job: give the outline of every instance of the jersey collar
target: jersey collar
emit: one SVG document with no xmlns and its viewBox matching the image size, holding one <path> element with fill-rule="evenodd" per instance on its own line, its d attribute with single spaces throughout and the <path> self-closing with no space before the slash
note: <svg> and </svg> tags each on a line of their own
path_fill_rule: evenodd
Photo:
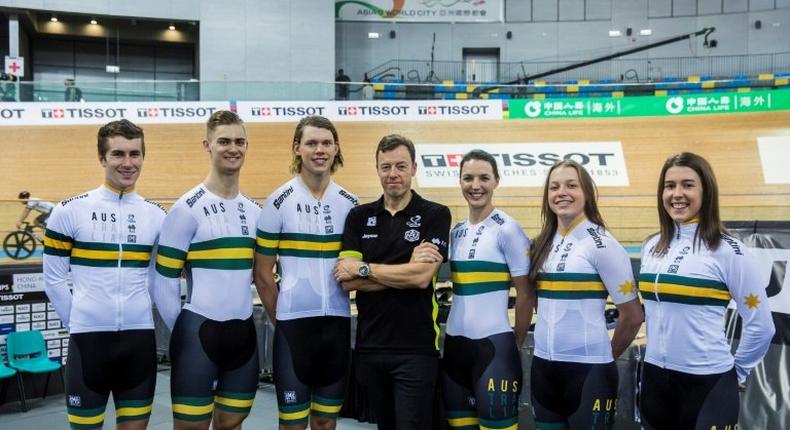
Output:
<svg viewBox="0 0 790 430">
<path fill-rule="evenodd" d="M 413 189 L 409 191 L 413 194 L 407 206 L 396 213 L 400 213 L 402 212 L 408 215 L 418 215 L 418 209 L 421 205 L 423 198 Z M 383 194 L 374 204 L 375 213 L 378 214 L 386 211 L 384 203 L 384 199 Z"/>
<path fill-rule="evenodd" d="M 696 234 L 697 229 L 699 225 L 699 218 L 695 217 L 683 223 L 676 223 L 675 226 L 677 236 L 692 236 Z"/>
<path fill-rule="evenodd" d="M 104 196 L 113 199 L 119 200 L 124 197 L 130 196 L 136 194 L 134 187 L 122 191 L 111 186 L 109 183 L 105 182 L 99 188 Z"/>
<path fill-rule="evenodd" d="M 558 220 L 557 232 L 562 236 L 566 237 L 572 232 L 573 232 L 575 228 L 587 220 L 587 219 L 583 211 L 568 227 L 567 229 L 563 229 L 561 225 L 560 225 Z"/>
</svg>

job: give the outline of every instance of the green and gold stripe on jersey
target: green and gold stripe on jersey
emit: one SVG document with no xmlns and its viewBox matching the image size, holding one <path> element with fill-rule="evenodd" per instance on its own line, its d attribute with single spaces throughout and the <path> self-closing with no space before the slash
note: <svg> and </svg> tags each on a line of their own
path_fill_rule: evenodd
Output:
<svg viewBox="0 0 790 430">
<path fill-rule="evenodd" d="M 451 261 L 451 279 L 453 283 L 453 293 L 456 295 L 471 295 L 482 294 L 497 291 L 506 291 L 510 288 L 511 278 L 507 264 L 484 261 Z"/>
<path fill-rule="evenodd" d="M 171 278 L 179 277 L 185 264 L 189 263 L 190 268 L 197 268 L 227 270 L 244 270 L 252 268 L 253 261 L 255 240 L 250 237 L 230 237 L 198 242 L 190 244 L 188 251 L 162 245 L 158 246 L 156 270 L 162 275 Z"/>
<path fill-rule="evenodd" d="M 70 237 L 46 228 L 44 240 L 44 253 L 49 255 L 65 257 L 70 255 L 73 245 L 74 239 Z"/>
<path fill-rule="evenodd" d="M 73 241 L 67 255 L 59 253 L 65 250 L 63 240 L 50 239 L 50 254 L 57 255 L 70 256 L 70 265 L 97 267 L 115 267 L 142 268 L 147 267 L 151 259 L 153 247 L 149 245 L 106 243 Z"/>
<path fill-rule="evenodd" d="M 599 275 L 595 273 L 539 273 L 537 279 L 537 297 L 556 299 L 606 299 L 608 293 Z"/>
<path fill-rule="evenodd" d="M 169 278 L 179 278 L 186 261 L 187 253 L 176 248 L 165 246 L 160 244 L 157 248 L 156 265 L 157 272 L 163 276 Z"/>
<path fill-rule="evenodd" d="M 698 305 L 727 306 L 732 298 L 726 285 L 719 281 L 695 278 L 670 274 L 641 273 L 639 277 L 640 287 L 645 286 L 641 296 L 646 300 L 659 301 Z"/>
<path fill-rule="evenodd" d="M 337 258 L 341 248 L 341 243 L 342 235 L 338 234 L 323 235 L 315 234 L 291 233 L 273 233 L 257 230 L 256 251 L 261 254 L 310 258 Z"/>
</svg>

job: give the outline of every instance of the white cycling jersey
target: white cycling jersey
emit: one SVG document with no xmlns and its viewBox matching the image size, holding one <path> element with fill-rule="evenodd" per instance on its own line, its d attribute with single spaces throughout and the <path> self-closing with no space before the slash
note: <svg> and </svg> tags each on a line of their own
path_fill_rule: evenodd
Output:
<svg viewBox="0 0 790 430">
<path fill-rule="evenodd" d="M 512 330 L 508 316 L 509 291 L 511 286 L 511 277 L 527 275 L 529 268 L 529 241 L 519 225 L 514 219 L 499 209 L 495 209 L 486 219 L 477 224 L 470 224 L 468 220 L 460 223 L 453 228 L 450 235 L 451 244 L 450 261 L 453 286 L 453 299 L 447 323 L 447 333 L 451 335 L 479 339 Z"/>
<path fill-rule="evenodd" d="M 26 202 L 26 207 L 31 210 L 35 210 L 43 214 L 50 214 L 53 208 L 54 208 L 54 204 L 50 202 L 38 199 L 31 198 Z"/>
<path fill-rule="evenodd" d="M 697 221 L 676 226 L 667 254 L 660 256 L 653 255 L 653 250 L 659 239 L 658 235 L 649 239 L 643 247 L 639 280 L 640 291 L 644 300 L 647 331 L 646 361 L 662 368 L 698 375 L 723 373 L 735 366 L 739 382 L 743 382 L 751 370 L 765 355 L 775 330 L 764 287 L 755 281 L 759 278 L 756 264 L 745 245 L 727 234 L 722 234 L 718 250 L 710 250 L 702 243 L 694 241 L 698 226 Z M 743 319 L 741 339 L 734 358 L 725 336 L 724 330 L 726 309 L 731 300 L 735 301 L 738 312 Z"/>
<path fill-rule="evenodd" d="M 255 239 L 255 222 L 260 212 L 260 206 L 253 200 L 240 193 L 232 199 L 221 198 L 210 191 L 204 184 L 200 184 L 179 198 L 169 212 L 164 222 L 157 254 L 156 266 L 158 286 L 153 294 L 166 296 L 157 301 L 160 313 L 171 329 L 180 310 L 180 292 L 179 279 L 183 271 L 186 277 L 189 293 L 184 308 L 215 321 L 226 321 L 232 319 L 248 319 L 252 313 L 252 273 Z"/>
<path fill-rule="evenodd" d="M 550 252 L 539 273 L 537 290 L 538 302 L 537 312 L 538 318 L 535 330 L 535 356 L 548 360 L 587 363 L 608 363 L 614 360 L 604 314 L 606 299 L 610 295 L 614 304 L 621 304 L 637 298 L 630 260 L 624 248 L 602 227 L 589 221 L 582 215 L 564 233 L 558 230 L 553 239 Z"/>
<path fill-rule="evenodd" d="M 144 329 L 154 329 L 149 288 L 154 271 L 152 255 L 165 214 L 164 208 L 145 200 L 135 192 L 119 193 L 105 185 L 84 194 L 64 200 L 53 210 L 46 229 L 43 263 L 46 292 L 61 320 L 71 333 Z M 69 291 L 67 283 L 69 270 L 72 274 L 73 292 Z"/>
<path fill-rule="evenodd" d="M 331 180 L 320 200 L 315 198 L 300 177 L 296 176 L 284 184 L 267 198 L 257 223 L 257 252 L 266 255 L 278 255 L 280 282 L 276 310 L 276 320 L 284 320 L 320 316 L 350 316 L 348 292 L 343 291 L 334 278 L 334 268 L 341 246 L 341 241 L 346 217 L 351 209 L 358 204 L 358 198 Z"/>
</svg>

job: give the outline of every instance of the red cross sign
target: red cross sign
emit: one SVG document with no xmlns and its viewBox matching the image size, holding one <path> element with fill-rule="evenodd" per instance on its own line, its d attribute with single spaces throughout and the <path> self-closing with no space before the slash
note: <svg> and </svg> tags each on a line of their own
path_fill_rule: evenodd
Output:
<svg viewBox="0 0 790 430">
<path fill-rule="evenodd" d="M 5 56 L 5 73 L 12 74 L 18 77 L 24 77 L 24 57 L 15 57 Z"/>
</svg>

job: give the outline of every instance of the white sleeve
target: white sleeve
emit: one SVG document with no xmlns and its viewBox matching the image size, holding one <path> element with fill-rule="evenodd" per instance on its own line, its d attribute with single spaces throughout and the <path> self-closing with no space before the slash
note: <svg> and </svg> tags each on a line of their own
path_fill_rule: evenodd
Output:
<svg viewBox="0 0 790 430">
<path fill-rule="evenodd" d="M 198 225 L 187 208 L 177 204 L 171 210 L 165 218 L 161 229 L 157 248 L 155 268 L 156 275 L 154 280 L 152 294 L 158 310 L 168 327 L 172 330 L 181 308 L 181 276 L 186 260 L 188 250 L 197 229 Z"/>
<path fill-rule="evenodd" d="M 745 246 L 741 245 L 744 255 L 731 254 L 729 258 L 724 261 L 723 271 L 726 275 L 725 282 L 736 305 L 738 312 L 742 319 L 742 328 L 741 337 L 738 348 L 735 354 L 735 366 L 739 382 L 743 384 L 752 369 L 761 361 L 768 349 L 775 330 L 765 288 L 754 281 L 759 278 L 757 271 L 757 265 L 753 257 L 748 251 Z M 722 247 L 727 245 L 722 243 Z"/>
<path fill-rule="evenodd" d="M 512 277 L 527 275 L 530 265 L 529 254 L 530 245 L 529 240 L 517 222 L 513 221 L 509 221 L 504 224 L 502 229 L 499 231 L 497 240 L 499 248 L 505 256 L 505 260 Z"/>
<path fill-rule="evenodd" d="M 601 236 L 605 247 L 601 248 L 596 247 L 591 262 L 597 271 L 614 304 L 619 304 L 628 302 L 637 298 L 636 287 L 634 280 L 633 272 L 629 256 L 620 243 L 607 233 Z"/>
<path fill-rule="evenodd" d="M 74 239 L 69 211 L 66 206 L 57 206 L 53 211 L 46 228 L 44 245 L 43 266 L 45 291 L 63 324 L 68 329 L 71 306 L 73 297 L 68 287 L 67 282 L 70 269 L 70 257 Z"/>
</svg>

